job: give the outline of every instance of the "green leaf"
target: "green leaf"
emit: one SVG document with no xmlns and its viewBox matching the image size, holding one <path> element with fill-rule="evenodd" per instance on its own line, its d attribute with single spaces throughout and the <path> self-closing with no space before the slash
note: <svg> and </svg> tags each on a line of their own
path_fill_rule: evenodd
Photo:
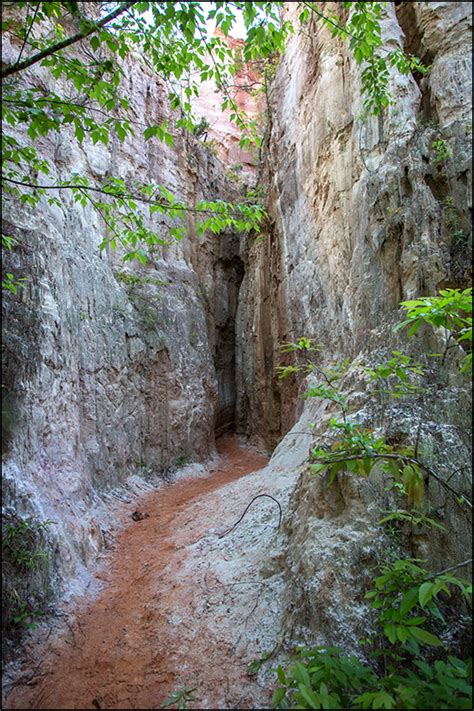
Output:
<svg viewBox="0 0 474 711">
<path fill-rule="evenodd" d="M 317 709 L 321 708 L 320 698 L 312 689 L 305 685 L 300 683 L 298 688 L 301 694 L 306 701 L 309 705 L 309 708 L 313 709 Z"/>
<path fill-rule="evenodd" d="M 273 693 L 271 704 L 273 708 L 274 707 L 278 706 L 285 697 L 286 695 L 286 688 L 282 687 L 278 687 Z"/>
<path fill-rule="evenodd" d="M 285 673 L 281 665 L 280 664 L 277 668 L 277 675 L 279 680 L 281 684 L 286 685 L 287 682 Z"/>
<path fill-rule="evenodd" d="M 432 582 L 425 582 L 420 586 L 419 591 L 419 602 L 421 607 L 425 607 L 426 604 L 430 601 L 433 596 L 435 587 Z"/>
<path fill-rule="evenodd" d="M 444 646 L 440 639 L 433 634 L 423 629 L 416 627 L 410 627 L 410 635 L 416 640 L 424 644 L 432 646 Z"/>
<path fill-rule="evenodd" d="M 391 623 L 384 626 L 384 632 L 387 637 L 392 644 L 396 644 L 397 638 L 396 625 L 392 623 Z"/>
<path fill-rule="evenodd" d="M 400 612 L 402 616 L 405 616 L 409 611 L 415 607 L 418 601 L 418 588 L 414 587 L 404 594 L 400 603 Z"/>
<path fill-rule="evenodd" d="M 311 686 L 311 681 L 307 670 L 305 666 L 301 662 L 297 661 L 291 671 L 294 678 L 299 682 L 309 687 Z"/>
</svg>

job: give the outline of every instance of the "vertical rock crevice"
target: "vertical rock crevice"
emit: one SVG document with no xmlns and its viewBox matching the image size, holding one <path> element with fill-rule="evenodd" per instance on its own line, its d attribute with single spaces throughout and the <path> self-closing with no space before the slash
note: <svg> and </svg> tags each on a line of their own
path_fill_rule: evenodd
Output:
<svg viewBox="0 0 474 711">
<path fill-rule="evenodd" d="M 214 313 L 215 327 L 215 342 L 214 363 L 216 371 L 217 385 L 217 403 L 215 411 L 215 436 L 218 437 L 227 432 L 234 430 L 236 425 L 236 395 L 237 391 L 236 376 L 236 319 L 240 288 L 244 275 L 244 264 L 237 254 L 219 260 L 216 265 Z"/>
</svg>

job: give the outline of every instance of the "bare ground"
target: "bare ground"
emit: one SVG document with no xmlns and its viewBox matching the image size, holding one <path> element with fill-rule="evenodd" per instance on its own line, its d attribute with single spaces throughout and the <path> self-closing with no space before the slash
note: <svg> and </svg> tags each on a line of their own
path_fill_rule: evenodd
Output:
<svg viewBox="0 0 474 711">
<path fill-rule="evenodd" d="M 269 556 L 278 516 L 275 503 L 263 497 L 252 505 L 259 510 L 259 519 L 253 522 L 250 515 L 232 533 L 221 535 L 237 521 L 248 502 L 258 493 L 275 490 L 275 477 L 268 483 L 263 472 L 247 475 L 265 466 L 267 458 L 240 445 L 234 436 L 221 439 L 220 458 L 214 471 L 206 478 L 186 479 L 146 494 L 127 507 L 127 524 L 115 539 L 114 545 L 95 574 L 103 588 L 93 600 L 83 598 L 63 633 L 52 633 L 46 641 L 30 645 L 29 658 L 22 670 L 24 681 L 14 684 L 5 707 L 13 709 L 139 709 L 158 709 L 172 691 L 188 687 L 195 688 L 196 701 L 189 703 L 187 708 L 268 708 L 271 688 L 247 672 L 247 663 L 273 647 L 279 628 L 278 579 L 271 571 L 262 579 L 259 568 Z M 148 515 L 141 520 L 132 521 L 131 512 L 136 510 Z"/>
</svg>

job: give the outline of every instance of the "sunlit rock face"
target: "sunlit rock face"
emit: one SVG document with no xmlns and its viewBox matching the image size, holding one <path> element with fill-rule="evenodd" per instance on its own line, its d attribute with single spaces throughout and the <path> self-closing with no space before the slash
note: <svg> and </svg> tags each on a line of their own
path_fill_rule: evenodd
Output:
<svg viewBox="0 0 474 711">
<path fill-rule="evenodd" d="M 6 414 L 4 444 L 4 504 L 7 509 L 57 522 L 48 531 L 59 544 L 58 560 L 65 578 L 98 555 L 108 523 L 103 512 L 97 517 L 93 507 L 100 504 L 98 497 L 137 472 L 161 472 L 188 460 L 203 461 L 214 453 L 214 428 L 221 433 L 234 426 L 235 383 L 234 320 L 242 271 L 239 255 L 239 238 L 231 234 L 196 238 L 194 216 L 190 212 L 188 238 L 156 249 L 148 265 L 124 264 L 120 251 L 98 249 L 106 234 L 104 223 L 89 203 L 84 207 L 74 202 L 70 191 L 59 192 L 60 204 L 48 204 L 49 193 L 35 210 L 5 198 L 3 232 L 16 238 L 19 244 L 5 259 L 6 270 L 27 279 L 25 288 L 4 297 L 4 377 Z M 203 198 L 239 200 L 241 179 L 227 179 L 223 162 L 195 139 L 176 129 L 176 117 L 168 106 L 167 89 L 145 66 L 137 55 L 127 59 L 120 92 L 130 100 L 129 116 L 137 134 L 121 143 L 111 134 L 108 146 L 85 139 L 81 146 L 67 129 L 39 141 L 38 150 L 49 162 L 48 182 L 66 181 L 74 171 L 92 182 L 112 173 L 130 182 L 158 182 L 189 203 Z M 141 137 L 143 127 L 168 120 L 174 140 L 174 147 Z M 36 64 L 21 81 L 60 92 L 65 88 L 53 80 L 45 69 Z M 166 240 L 170 223 L 166 216 L 154 214 L 146 223 Z M 4 38 L 4 62 L 17 58 L 20 45 Z"/>
<path fill-rule="evenodd" d="M 272 88 L 269 135 L 262 181 L 268 195 L 269 226 L 266 238 L 248 246 L 243 255 L 245 266 L 237 324 L 238 423 L 242 430 L 275 450 L 270 466 L 291 455 L 302 463 L 302 473 L 287 510 L 284 528 L 287 537 L 284 552 L 278 555 L 273 569 L 286 574 L 285 629 L 291 639 L 299 636 L 313 644 L 337 643 L 353 649 L 371 626 L 362 591 L 393 544 L 377 523 L 384 511 L 398 507 L 385 488 L 389 482 L 380 472 L 365 483 L 352 475 L 340 476 L 330 488 L 326 477 L 311 476 L 305 462 L 312 444 L 326 435 L 330 417 L 341 417 L 337 408 L 326 401 L 299 398 L 307 386 L 293 376 L 281 383 L 275 366 L 294 362 L 280 353 L 281 343 L 313 336 L 321 347 L 321 361 L 356 359 L 340 387 L 349 398 L 351 419 L 377 429 L 393 443 L 414 443 L 419 427 L 419 456 L 463 491 L 469 491 L 471 386 L 457 373 L 459 358 L 455 355 L 429 397 L 395 400 L 382 408 L 356 367 L 388 360 L 396 348 L 416 356 L 443 349 L 443 340 L 427 332 L 411 339 L 392 328 L 403 319 L 398 307 L 400 300 L 437 293 L 440 288 L 470 286 L 471 232 L 470 7 L 468 3 L 417 3 L 391 4 L 381 26 L 388 47 L 405 46 L 432 67 L 427 77 L 392 75 L 391 88 L 395 101 L 382 118 L 368 117 L 364 111 L 359 70 L 349 52 L 314 18 L 304 34 L 293 34 Z M 427 494 L 434 511 L 441 511 L 449 532 L 415 530 L 407 543 L 411 553 L 437 569 L 470 557 L 468 520 L 453 497 L 431 480 Z M 444 140 L 452 152 L 452 159 L 438 160 L 434 142 Z M 297 6 L 286 8 L 293 17 Z"/>
<path fill-rule="evenodd" d="M 198 96 L 193 99 L 193 108 L 197 115 L 205 118 L 208 125 L 202 135 L 203 142 L 207 142 L 212 150 L 226 163 L 228 170 L 237 174 L 242 173 L 255 174 L 258 156 L 256 150 L 240 148 L 241 131 L 230 119 L 233 109 L 221 110 L 224 98 L 231 98 L 240 112 L 244 112 L 249 122 L 255 121 L 261 132 L 264 132 L 265 114 L 264 81 L 256 63 L 247 63 L 242 59 L 243 40 L 226 36 L 217 28 L 214 33 L 228 45 L 236 57 L 239 57 L 240 67 L 231 80 L 231 84 L 227 81 L 225 89 L 218 89 L 214 81 L 209 80 L 201 83 Z"/>
<path fill-rule="evenodd" d="M 305 335 L 315 337 L 326 352 L 354 356 L 367 342 L 370 332 L 405 299 L 435 292 L 440 288 L 470 285 L 471 135 L 470 6 L 466 3 L 403 3 L 389 8 L 382 24 L 387 47 L 406 46 L 409 51 L 416 51 L 431 69 L 427 77 L 393 74 L 390 87 L 395 101 L 383 118 L 367 116 L 361 95 L 360 71 L 347 48 L 331 37 L 329 30 L 313 18 L 305 32 L 292 35 L 271 91 L 269 134 L 262 182 L 268 194 L 269 229 L 267 238 L 249 244 L 244 257 L 246 267 L 237 324 L 239 405 L 242 427 L 267 439 L 271 447 L 293 423 L 298 412 L 294 390 L 277 380 L 274 369 L 280 362 L 280 343 Z M 438 161 L 433 142 L 443 139 L 452 151 L 452 159 Z M 296 7 L 288 6 L 288 14 L 295 19 Z"/>
</svg>

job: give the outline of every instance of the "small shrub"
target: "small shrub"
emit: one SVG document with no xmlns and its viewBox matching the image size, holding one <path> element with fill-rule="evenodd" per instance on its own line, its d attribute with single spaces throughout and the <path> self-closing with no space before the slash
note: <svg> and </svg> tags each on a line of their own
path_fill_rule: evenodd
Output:
<svg viewBox="0 0 474 711">
<path fill-rule="evenodd" d="M 183 467 L 187 465 L 190 461 L 190 459 L 189 455 L 184 454 L 180 454 L 176 459 L 175 462 L 175 466 L 178 467 Z"/>
<path fill-rule="evenodd" d="M 280 684 L 273 694 L 273 708 L 332 709 L 396 709 L 429 708 L 466 709 L 472 707 L 472 660 L 462 660 L 450 654 L 443 641 L 448 638 L 449 599 L 455 592 L 458 602 L 469 601 L 473 587 L 450 573 L 472 562 L 465 561 L 434 574 L 423 567 L 423 561 L 395 556 L 391 547 L 366 596 L 375 616 L 376 634 L 360 642 L 364 649 L 365 661 L 333 647 L 300 648 L 293 659 L 276 670 Z M 433 476 L 460 505 L 471 505 L 470 501 L 418 458 L 417 446 L 394 447 L 372 428 L 350 421 L 348 404 L 337 381 L 347 371 L 347 363 L 323 369 L 317 362 L 319 348 L 312 339 L 303 338 L 295 343 L 285 344 L 281 351 L 295 354 L 296 363 L 279 367 L 280 377 L 297 374 L 318 376 L 319 382 L 307 390 L 304 397 L 316 397 L 333 403 L 340 411 L 342 419 L 332 417 L 324 441 L 309 450 L 309 471 L 313 473 L 329 472 L 329 485 L 339 473 L 350 472 L 367 477 L 378 460 L 391 477 L 388 489 L 402 497 L 406 507 L 386 512 L 380 521 L 398 551 L 403 547 L 400 524 L 445 530 L 443 523 L 429 515 L 433 511 L 425 501 L 425 480 Z M 468 352 L 461 370 L 466 371 L 471 359 L 470 344 L 472 340 L 472 290 L 445 289 L 437 295 L 400 303 L 407 313 L 406 318 L 396 329 L 408 328 L 408 336 L 414 335 L 423 323 L 446 331 L 446 354 L 450 340 L 463 345 Z M 394 351 L 392 358 L 383 363 L 361 369 L 370 382 L 378 383 L 379 391 L 396 398 L 415 394 L 421 390 L 413 379 L 424 375 L 423 369 L 400 351 Z"/>
<path fill-rule="evenodd" d="M 120 282 L 128 286 L 139 286 L 147 284 L 152 284 L 158 286 L 165 286 L 169 284 L 161 280 L 150 277 L 139 276 L 123 270 L 118 270 L 114 272 L 115 278 Z"/>
<path fill-rule="evenodd" d="M 55 522 L 47 520 L 41 521 L 32 517 L 22 519 L 15 515 L 4 517 L 9 521 L 4 521 L 2 533 L 3 570 L 4 574 L 2 582 L 3 588 L 4 611 L 3 624 L 7 630 L 18 629 L 34 626 L 34 619 L 41 615 L 46 601 L 51 593 L 48 575 L 48 569 L 50 557 L 44 534 L 48 527 Z"/>
<path fill-rule="evenodd" d="M 433 141 L 431 147 L 434 152 L 433 163 L 441 163 L 446 161 L 452 158 L 453 154 L 452 150 L 447 142 L 443 139 L 438 139 Z"/>
<path fill-rule="evenodd" d="M 34 570 L 42 566 L 44 562 L 49 558 L 47 552 L 39 543 L 39 534 L 46 530 L 48 526 L 55 522 L 47 520 L 43 521 L 38 521 L 31 517 L 15 523 L 9 523 L 5 525 L 2 540 L 2 547 L 12 564 L 18 569 L 23 571 L 28 570 Z"/>
</svg>

